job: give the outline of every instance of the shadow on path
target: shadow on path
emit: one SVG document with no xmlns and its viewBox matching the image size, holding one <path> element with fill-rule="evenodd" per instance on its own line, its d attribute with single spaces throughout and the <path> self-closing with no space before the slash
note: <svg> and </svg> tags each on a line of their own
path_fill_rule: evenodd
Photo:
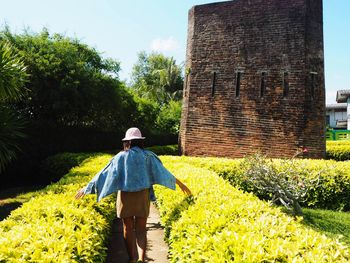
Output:
<svg viewBox="0 0 350 263">
<path fill-rule="evenodd" d="M 146 257 L 145 262 L 169 263 L 168 256 L 168 247 L 164 240 L 164 230 L 160 223 L 159 213 L 155 206 L 152 203 L 150 210 L 150 215 L 147 222 L 147 244 Z"/>
<path fill-rule="evenodd" d="M 146 257 L 145 262 L 163 263 L 167 263 L 169 262 L 167 258 L 168 254 L 168 247 L 164 240 L 164 232 L 163 228 L 160 223 L 158 210 L 151 203 L 150 213 L 149 217 L 147 221 L 147 244 Z M 106 263 L 128 263 L 128 257 L 126 247 L 123 236 L 123 228 L 121 219 L 116 218 L 113 223 L 111 236 L 109 242 Z"/>
<path fill-rule="evenodd" d="M 113 222 L 110 240 L 109 243 L 107 254 L 106 263 L 127 263 L 130 261 L 129 260 L 123 236 L 123 231 L 122 220 L 119 218 L 115 218 Z"/>
</svg>

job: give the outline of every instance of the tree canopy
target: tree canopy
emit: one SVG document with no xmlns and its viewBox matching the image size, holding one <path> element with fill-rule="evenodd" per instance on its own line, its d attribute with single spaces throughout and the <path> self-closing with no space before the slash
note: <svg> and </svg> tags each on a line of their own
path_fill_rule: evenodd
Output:
<svg viewBox="0 0 350 263">
<path fill-rule="evenodd" d="M 30 76 L 26 87 L 29 91 L 28 95 L 17 107 L 31 119 L 55 122 L 65 126 L 96 127 L 107 129 L 114 129 L 129 121 L 130 117 L 125 112 L 132 116 L 135 105 L 132 96 L 127 92 L 123 83 L 119 81 L 118 74 L 120 67 L 119 62 L 111 59 L 104 59 L 99 52 L 76 39 L 69 38 L 59 34 L 50 35 L 48 31 L 44 29 L 41 33 L 35 34 L 26 32 L 20 35 L 16 35 L 7 30 L 1 34 L 1 38 L 10 42 L 16 49 L 17 53 L 24 57 L 24 62 L 27 66 Z"/>
<path fill-rule="evenodd" d="M 161 105 L 166 104 L 171 100 L 181 100 L 182 96 L 183 82 L 182 69 L 181 65 L 177 65 L 175 60 L 171 57 L 167 57 L 162 54 L 156 53 L 147 54 L 146 52 L 140 52 L 138 55 L 138 60 L 133 68 L 132 75 L 132 87 L 140 97 L 144 97 L 154 101 Z"/>
<path fill-rule="evenodd" d="M 19 140 L 25 136 L 23 132 L 24 125 L 24 121 L 9 107 L 8 103 L 20 100 L 25 92 L 24 85 L 27 79 L 26 67 L 23 62 L 23 58 L 19 55 L 15 53 L 11 45 L 6 41 L 0 41 L 0 172 L 4 169 L 5 165 L 15 158 L 20 149 L 19 144 Z"/>
</svg>

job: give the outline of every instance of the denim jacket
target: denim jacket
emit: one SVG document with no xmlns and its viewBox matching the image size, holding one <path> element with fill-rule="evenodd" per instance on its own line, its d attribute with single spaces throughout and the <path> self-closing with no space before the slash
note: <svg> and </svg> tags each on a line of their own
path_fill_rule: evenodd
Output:
<svg viewBox="0 0 350 263">
<path fill-rule="evenodd" d="M 93 178 L 84 189 L 84 194 L 97 194 L 97 201 L 99 201 L 103 198 L 119 190 L 127 192 L 136 192 L 147 188 L 151 188 L 151 195 L 152 193 L 152 185 L 157 184 L 162 185 L 168 188 L 175 190 L 176 184 L 176 179 L 163 165 L 157 155 L 150 151 L 142 149 L 138 147 L 133 147 L 129 150 L 123 151 L 114 156 L 108 164 L 99 172 Z"/>
</svg>

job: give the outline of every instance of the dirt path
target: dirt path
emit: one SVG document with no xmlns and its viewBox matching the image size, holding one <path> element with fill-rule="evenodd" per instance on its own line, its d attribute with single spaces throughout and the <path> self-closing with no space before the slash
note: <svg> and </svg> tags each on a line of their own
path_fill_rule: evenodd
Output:
<svg viewBox="0 0 350 263">
<path fill-rule="evenodd" d="M 151 204 L 150 216 L 149 216 L 147 224 L 147 236 L 148 240 L 147 243 L 146 262 L 163 263 L 167 263 L 169 262 L 167 258 L 168 251 L 168 247 L 164 241 L 164 233 L 163 229 L 160 224 L 159 215 L 158 210 Z M 108 254 L 107 258 L 106 263 L 128 263 L 128 257 L 123 237 L 122 227 L 122 223 L 120 219 L 115 219 L 113 226 L 112 235 L 108 249 Z"/>
</svg>

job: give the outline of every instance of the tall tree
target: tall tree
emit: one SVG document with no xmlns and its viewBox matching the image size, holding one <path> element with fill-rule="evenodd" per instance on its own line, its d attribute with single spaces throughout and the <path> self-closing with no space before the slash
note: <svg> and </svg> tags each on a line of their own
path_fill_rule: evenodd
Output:
<svg viewBox="0 0 350 263">
<path fill-rule="evenodd" d="M 23 132 L 24 122 L 22 118 L 12 110 L 9 104 L 11 102 L 19 101 L 24 93 L 24 85 L 27 79 L 26 66 L 24 65 L 23 58 L 13 50 L 12 46 L 7 42 L 2 40 L 0 43 L 0 173 L 4 169 L 7 164 L 16 157 L 16 155 L 20 149 L 19 144 L 19 140 L 25 136 Z"/>
<path fill-rule="evenodd" d="M 66 37 L 60 34 L 51 34 L 45 28 L 39 33 L 25 32 L 21 34 L 13 34 L 8 30 L 3 31 L 0 37 L 11 42 L 19 54 L 23 55 L 30 77 L 26 86 L 31 93 L 16 107 L 27 114 L 30 119 L 37 121 L 54 123 L 62 126 L 77 127 L 90 127 L 104 130 L 125 129 L 136 107 L 132 97 L 127 91 L 123 83 L 119 81 L 118 74 L 120 67 L 119 62 L 111 59 L 104 59 L 99 52 L 76 39 Z"/>
<path fill-rule="evenodd" d="M 175 60 L 171 57 L 170 58 L 158 53 L 152 53 L 148 55 L 145 51 L 138 54 L 138 62 L 134 65 L 132 73 L 132 86 L 139 96 L 147 98 L 157 102 L 161 105 L 166 104 L 171 100 L 180 100 L 182 96 L 183 82 L 182 69 L 181 65 L 177 65 Z"/>
</svg>

